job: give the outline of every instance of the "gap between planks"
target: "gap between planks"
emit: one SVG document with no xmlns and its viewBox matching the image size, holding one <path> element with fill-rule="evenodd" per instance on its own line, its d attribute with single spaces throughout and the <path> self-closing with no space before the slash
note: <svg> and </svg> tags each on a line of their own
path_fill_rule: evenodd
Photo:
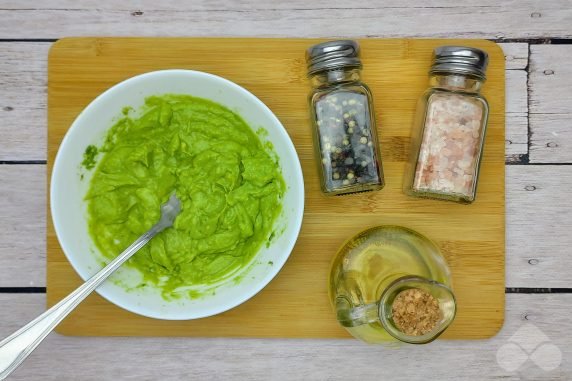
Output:
<svg viewBox="0 0 572 381">
<path fill-rule="evenodd" d="M 294 34 L 300 37 L 344 36 L 379 37 L 413 37 L 519 39 L 572 38 L 572 32 L 569 27 L 572 16 L 569 0 L 556 0 L 549 2 L 525 0 L 505 4 L 488 0 L 467 4 L 441 2 L 418 5 L 418 2 L 390 0 L 381 4 L 373 0 L 364 0 L 357 4 L 341 0 L 318 0 L 310 2 L 303 0 L 293 0 L 286 2 L 263 2 L 259 0 L 202 2 L 162 2 L 143 0 L 134 6 L 109 0 L 86 3 L 50 0 L 36 3 L 32 6 L 23 6 L 14 2 L 1 6 L 0 14 L 5 20 L 0 26 L 0 37 L 8 39 L 25 38 L 37 38 L 41 29 L 43 38 L 57 38 L 70 35 L 79 36 L 91 36 L 105 33 L 117 36 L 186 36 L 190 35 L 209 36 L 290 36 Z"/>
<path fill-rule="evenodd" d="M 508 288 L 508 287 L 504 289 L 506 294 L 535 294 L 558 293 L 572 293 L 572 288 L 532 288 L 514 287 Z M 0 294 L 46 294 L 46 287 L 0 287 Z"/>
<path fill-rule="evenodd" d="M 572 340 L 572 320 L 568 318 L 572 295 L 568 294 L 531 295 L 510 293 L 507 297 L 505 325 L 497 336 L 489 340 L 438 340 L 428 346 L 405 346 L 393 347 L 366 345 L 354 339 L 328 340 L 266 339 L 134 338 L 77 338 L 51 334 L 13 375 L 12 380 L 58 380 L 77 379 L 79 374 L 84 380 L 121 379 L 126 377 L 136 379 L 189 379 L 189 374 L 198 379 L 220 380 L 237 379 L 260 380 L 272 379 L 285 380 L 295 379 L 378 380 L 381 374 L 390 375 L 393 380 L 419 379 L 419 364 L 434 379 L 444 380 L 489 379 L 531 380 L 550 379 L 572 379 L 572 348 L 569 344 Z M 0 305 L 12 308 L 0 308 L 0 338 L 5 337 L 42 312 L 45 306 L 45 295 L 0 295 Z M 556 345 L 557 355 L 561 355 L 561 362 L 553 371 L 544 371 L 532 361 L 525 361 L 516 372 L 504 369 L 498 362 L 497 355 L 507 344 L 516 342 L 521 348 L 534 350 L 544 344 Z M 452 362 L 460 366 L 446 366 Z"/>
<path fill-rule="evenodd" d="M 0 88 L 0 128 L 3 132 L 3 138 L 0 142 L 0 159 L 6 163 L 40 163 L 46 160 L 45 144 L 46 140 L 46 93 L 47 76 L 46 72 L 48 52 L 51 44 L 34 42 L 27 43 L 17 42 L 0 43 L 0 56 L 9 58 L 0 61 L 0 77 L 3 84 Z M 505 53 L 506 70 L 506 149 L 507 161 L 511 161 L 515 155 L 524 155 L 528 153 L 527 87 L 525 69 L 528 64 L 528 45 L 524 43 L 505 43 L 501 45 Z"/>
<path fill-rule="evenodd" d="M 572 220 L 566 217 L 572 214 L 572 205 L 569 201 L 569 191 L 572 187 L 572 166 L 529 165 L 525 166 L 514 165 L 506 167 L 506 287 L 572 288 L 569 274 L 572 262 L 568 248 L 572 246 Z M 19 166 L 0 166 L 0 211 L 0 226 L 4 227 L 0 232 L 0 287 L 44 287 L 45 283 L 46 170 L 46 165 L 23 165 Z"/>
<path fill-rule="evenodd" d="M 572 69 L 569 64 L 572 51 L 572 45 L 538 45 L 530 47 L 529 90 L 530 124 L 529 163 L 550 163 L 554 162 L 572 164 L 572 111 L 570 107 L 572 103 Z"/>
</svg>

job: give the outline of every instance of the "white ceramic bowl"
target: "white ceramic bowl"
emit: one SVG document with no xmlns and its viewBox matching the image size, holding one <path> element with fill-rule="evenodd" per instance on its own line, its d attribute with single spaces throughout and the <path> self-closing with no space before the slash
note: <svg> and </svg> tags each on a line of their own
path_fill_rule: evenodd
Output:
<svg viewBox="0 0 572 381">
<path fill-rule="evenodd" d="M 89 278 L 101 268 L 102 258 L 88 233 L 85 197 L 93 171 L 83 171 L 80 165 L 86 147 L 91 144 L 100 146 L 106 134 L 125 106 L 130 106 L 137 110 L 142 106 L 147 96 L 168 93 L 187 94 L 212 100 L 238 112 L 252 128 L 264 127 L 268 132 L 268 139 L 275 147 L 287 187 L 284 199 L 282 215 L 277 220 L 278 231 L 284 230 L 268 247 L 263 246 L 250 264 L 218 286 L 215 294 L 194 299 L 163 300 L 158 289 L 149 287 L 127 291 L 126 287 L 136 286 L 141 280 L 140 272 L 124 266 L 96 291 L 113 303 L 129 311 L 149 317 L 173 320 L 196 319 L 224 312 L 244 302 L 256 294 L 276 276 L 290 255 L 298 236 L 302 221 L 304 205 L 304 188 L 301 166 L 293 144 L 283 126 L 270 109 L 251 93 L 234 83 L 220 77 L 202 72 L 183 70 L 166 70 L 147 73 L 126 80 L 105 91 L 87 106 L 76 119 L 62 141 L 54 163 L 50 192 L 51 212 L 56 233 L 63 251 L 74 268 L 83 279 Z M 240 276 L 242 280 L 235 283 L 234 276 Z"/>
</svg>

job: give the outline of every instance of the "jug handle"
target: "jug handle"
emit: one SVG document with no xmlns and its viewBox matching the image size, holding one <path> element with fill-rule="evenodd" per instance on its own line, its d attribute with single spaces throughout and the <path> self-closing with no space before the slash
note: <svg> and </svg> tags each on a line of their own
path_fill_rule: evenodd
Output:
<svg viewBox="0 0 572 381">
<path fill-rule="evenodd" d="M 338 311 L 338 320 L 342 326 L 349 327 L 354 327 L 366 324 L 374 323 L 380 321 L 379 316 L 379 307 L 378 303 L 372 303 L 339 310 Z"/>
</svg>

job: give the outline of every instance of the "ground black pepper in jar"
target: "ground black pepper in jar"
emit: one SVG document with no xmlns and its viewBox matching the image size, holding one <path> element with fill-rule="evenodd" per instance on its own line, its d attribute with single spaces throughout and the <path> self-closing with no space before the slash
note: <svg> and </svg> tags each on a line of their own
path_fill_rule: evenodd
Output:
<svg viewBox="0 0 572 381">
<path fill-rule="evenodd" d="M 321 186 L 324 193 L 331 195 L 337 195 L 381 189 L 384 184 L 371 92 L 367 86 L 360 81 L 361 62 L 359 58 L 359 47 L 357 42 L 349 40 L 325 42 L 311 47 L 307 52 L 308 75 L 314 88 L 309 99 L 312 120 L 315 128 L 314 145 L 321 175 Z"/>
</svg>

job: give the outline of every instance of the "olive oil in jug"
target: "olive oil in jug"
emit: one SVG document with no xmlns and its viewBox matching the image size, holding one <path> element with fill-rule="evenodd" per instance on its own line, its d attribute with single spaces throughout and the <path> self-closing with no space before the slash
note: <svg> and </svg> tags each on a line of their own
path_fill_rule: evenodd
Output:
<svg viewBox="0 0 572 381">
<path fill-rule="evenodd" d="M 380 226 L 363 231 L 344 244 L 337 254 L 333 262 L 329 282 L 329 295 L 339 323 L 355 337 L 369 343 L 378 343 L 398 340 L 410 343 L 426 343 L 432 341 L 444 331 L 454 318 L 456 310 L 455 298 L 451 290 L 451 277 L 446 261 L 435 244 L 415 231 L 397 226 Z M 414 290 L 418 294 L 411 296 L 414 302 L 426 299 L 427 303 L 418 303 L 427 311 L 428 302 L 432 301 L 438 310 L 434 323 L 428 331 L 420 331 L 415 335 L 409 334 L 397 322 L 395 304 L 405 290 Z M 410 320 L 413 328 L 424 323 L 427 327 L 427 317 L 420 317 L 421 321 Z M 405 318 L 410 318 L 410 311 L 405 311 Z"/>
</svg>

